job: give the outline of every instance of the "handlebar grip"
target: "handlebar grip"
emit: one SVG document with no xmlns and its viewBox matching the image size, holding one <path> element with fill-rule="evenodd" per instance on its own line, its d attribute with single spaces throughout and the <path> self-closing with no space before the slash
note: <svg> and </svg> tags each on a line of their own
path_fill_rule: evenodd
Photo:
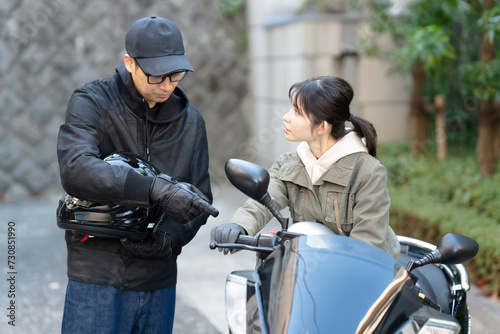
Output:
<svg viewBox="0 0 500 334">
<path fill-rule="evenodd" d="M 237 239 L 236 242 L 236 243 L 241 244 L 252 246 L 257 246 L 258 244 L 258 236 L 250 236 L 242 234 L 240 234 Z"/>
</svg>

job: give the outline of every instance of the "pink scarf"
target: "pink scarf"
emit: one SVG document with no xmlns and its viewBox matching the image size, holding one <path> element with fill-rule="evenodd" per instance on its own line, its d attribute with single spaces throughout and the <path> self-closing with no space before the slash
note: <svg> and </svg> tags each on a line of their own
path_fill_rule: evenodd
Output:
<svg viewBox="0 0 500 334">
<path fill-rule="evenodd" d="M 359 152 L 368 152 L 366 147 L 356 132 L 352 131 L 347 134 L 337 142 L 330 148 L 318 159 L 313 155 L 308 144 L 305 142 L 300 143 L 297 148 L 297 153 L 304 164 L 313 184 L 336 162 L 340 159 L 348 155 Z"/>
</svg>

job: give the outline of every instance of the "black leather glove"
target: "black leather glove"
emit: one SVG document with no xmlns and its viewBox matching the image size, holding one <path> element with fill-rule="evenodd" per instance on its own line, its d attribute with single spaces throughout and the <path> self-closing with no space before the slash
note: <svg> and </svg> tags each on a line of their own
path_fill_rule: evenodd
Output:
<svg viewBox="0 0 500 334">
<path fill-rule="evenodd" d="M 121 238 L 120 241 L 124 248 L 136 256 L 140 258 L 147 259 L 167 259 L 171 257 L 172 253 L 171 243 L 171 239 L 170 235 L 159 230 L 158 230 L 153 233 L 147 239 L 139 241 L 132 241 L 126 238 Z"/>
<path fill-rule="evenodd" d="M 242 234 L 246 235 L 247 233 L 245 229 L 239 225 L 234 223 L 225 223 L 214 227 L 211 231 L 211 243 L 215 242 L 218 243 L 235 243 L 239 235 Z M 234 253 L 234 250 L 227 248 L 221 249 L 223 248 L 218 248 L 219 251 L 224 252 L 224 255 L 227 255 L 229 252 Z"/>
<path fill-rule="evenodd" d="M 159 205 L 166 213 L 170 217 L 179 224 L 185 224 L 195 219 L 205 213 L 209 214 L 215 217 L 219 214 L 219 211 L 209 203 L 209 201 L 203 193 L 194 186 L 188 183 L 178 182 L 173 179 L 169 176 L 164 174 L 160 174 L 154 178 L 153 182 L 150 189 L 150 200 L 152 204 Z"/>
</svg>

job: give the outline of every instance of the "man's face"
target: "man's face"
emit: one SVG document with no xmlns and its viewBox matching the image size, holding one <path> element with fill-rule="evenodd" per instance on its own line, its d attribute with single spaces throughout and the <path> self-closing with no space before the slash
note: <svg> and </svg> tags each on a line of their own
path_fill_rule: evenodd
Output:
<svg viewBox="0 0 500 334">
<path fill-rule="evenodd" d="M 165 102 L 170 96 L 177 86 L 178 82 L 171 82 L 170 78 L 166 78 L 162 83 L 158 84 L 148 84 L 148 78 L 135 60 L 126 54 L 124 57 L 124 62 L 128 71 L 130 72 L 135 86 L 138 91 L 144 98 L 148 103 L 149 107 L 152 108 L 158 103 Z"/>
</svg>

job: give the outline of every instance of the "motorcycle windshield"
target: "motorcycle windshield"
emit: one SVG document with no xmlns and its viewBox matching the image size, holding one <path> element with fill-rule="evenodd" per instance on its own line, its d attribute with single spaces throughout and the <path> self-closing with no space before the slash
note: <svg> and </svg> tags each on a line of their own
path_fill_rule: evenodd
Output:
<svg viewBox="0 0 500 334">
<path fill-rule="evenodd" d="M 293 299 L 290 308 L 281 308 L 285 312 L 290 312 L 289 317 L 284 314 L 280 316 L 288 318 L 287 333 L 355 333 L 358 327 L 366 327 L 369 321 L 373 327 L 374 312 L 376 317 L 380 315 L 379 311 L 381 300 L 385 298 L 384 302 L 387 307 L 387 295 L 395 294 L 394 289 L 388 289 L 402 272 L 406 273 L 396 260 L 381 250 L 364 242 L 351 238 L 333 235 L 320 235 L 298 237 L 298 242 L 294 242 L 290 250 L 295 253 L 296 266 L 290 266 L 292 272 L 286 273 L 286 269 L 282 272 L 283 276 L 295 272 L 295 281 L 293 285 Z M 372 305 L 378 300 L 377 305 L 367 313 Z M 359 325 L 362 320 L 365 324 Z M 381 298 L 385 293 L 386 297 Z"/>
</svg>

